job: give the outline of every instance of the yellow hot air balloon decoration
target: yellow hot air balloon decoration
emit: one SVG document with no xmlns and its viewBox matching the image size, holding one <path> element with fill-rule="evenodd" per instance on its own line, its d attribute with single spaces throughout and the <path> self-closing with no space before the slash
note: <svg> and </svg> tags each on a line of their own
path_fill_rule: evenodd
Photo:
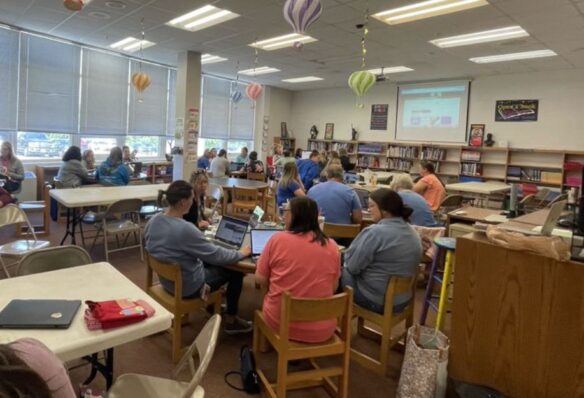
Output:
<svg viewBox="0 0 584 398">
<path fill-rule="evenodd" d="M 135 73 L 132 77 L 132 84 L 137 91 L 141 93 L 142 92 L 147 88 L 148 88 L 151 82 L 149 75 L 143 72 L 137 72 L 139 73 Z"/>
</svg>

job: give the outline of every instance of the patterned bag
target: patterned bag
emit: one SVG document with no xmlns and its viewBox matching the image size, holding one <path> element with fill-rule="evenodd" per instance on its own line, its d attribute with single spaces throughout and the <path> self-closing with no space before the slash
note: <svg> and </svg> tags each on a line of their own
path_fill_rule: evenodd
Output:
<svg viewBox="0 0 584 398">
<path fill-rule="evenodd" d="M 397 392 L 397 398 L 443 398 L 446 392 L 449 339 L 442 333 L 432 328 L 415 325 L 408 329 L 406 350 Z"/>
</svg>

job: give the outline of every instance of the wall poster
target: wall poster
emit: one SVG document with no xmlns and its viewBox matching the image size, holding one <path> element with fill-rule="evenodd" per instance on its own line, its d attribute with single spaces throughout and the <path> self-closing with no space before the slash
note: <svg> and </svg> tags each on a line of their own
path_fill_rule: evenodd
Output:
<svg viewBox="0 0 584 398">
<path fill-rule="evenodd" d="M 538 110 L 539 100 L 497 100 L 496 104 L 495 121 L 509 122 L 516 121 L 538 121 Z"/>
<path fill-rule="evenodd" d="M 388 112 L 388 104 L 373 104 L 371 107 L 371 115 L 370 130 L 387 130 Z"/>
</svg>

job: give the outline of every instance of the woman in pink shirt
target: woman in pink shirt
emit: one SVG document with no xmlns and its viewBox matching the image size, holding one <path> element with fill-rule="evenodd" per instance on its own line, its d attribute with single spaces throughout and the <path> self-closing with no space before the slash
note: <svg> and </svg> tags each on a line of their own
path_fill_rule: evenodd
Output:
<svg viewBox="0 0 584 398">
<path fill-rule="evenodd" d="M 318 208 L 316 202 L 306 197 L 297 197 L 289 201 L 289 207 L 284 210 L 284 216 L 286 231 L 275 234 L 268 242 L 258 262 L 255 277 L 258 284 L 269 287 L 264 299 L 262 311 L 266 322 L 275 330 L 279 330 L 282 293 L 288 291 L 294 298 L 322 298 L 332 296 L 337 288 L 340 272 L 340 254 L 337 244 L 323 234 L 318 224 Z M 332 336 L 336 327 L 336 319 L 315 322 L 292 322 L 289 332 L 290 339 L 302 342 L 313 343 L 326 341 Z"/>
<path fill-rule="evenodd" d="M 429 162 L 422 162 L 420 168 L 420 173 L 422 177 L 414 186 L 413 191 L 423 196 L 433 211 L 438 210 L 445 195 L 445 191 L 444 186 L 437 176 L 435 174 L 435 168 L 433 163 Z"/>
</svg>

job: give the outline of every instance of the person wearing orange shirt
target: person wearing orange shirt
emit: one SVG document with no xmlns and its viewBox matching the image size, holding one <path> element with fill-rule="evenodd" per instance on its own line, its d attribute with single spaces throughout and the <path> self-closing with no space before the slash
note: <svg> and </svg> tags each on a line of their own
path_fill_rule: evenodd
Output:
<svg viewBox="0 0 584 398">
<path fill-rule="evenodd" d="M 442 201 L 445 196 L 445 189 L 443 184 L 435 174 L 435 168 L 433 163 L 429 162 L 422 162 L 420 168 L 420 175 L 423 177 L 414 185 L 413 191 L 423 196 L 433 211 L 438 210 Z"/>
</svg>

